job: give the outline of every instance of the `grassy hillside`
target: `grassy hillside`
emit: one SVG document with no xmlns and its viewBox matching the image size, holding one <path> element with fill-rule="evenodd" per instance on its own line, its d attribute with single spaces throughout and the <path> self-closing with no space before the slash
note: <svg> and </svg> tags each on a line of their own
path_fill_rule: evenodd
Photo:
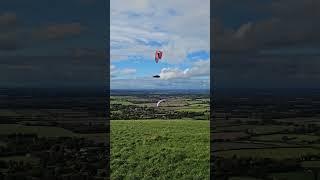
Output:
<svg viewBox="0 0 320 180">
<path fill-rule="evenodd" d="M 209 159 L 210 155 L 209 130 L 209 121 L 175 120 L 154 120 L 150 121 L 139 120 L 135 121 L 131 120 L 124 121 L 118 120 L 116 121 L 111 121 L 111 178 L 114 179 L 209 179 Z"/>
</svg>

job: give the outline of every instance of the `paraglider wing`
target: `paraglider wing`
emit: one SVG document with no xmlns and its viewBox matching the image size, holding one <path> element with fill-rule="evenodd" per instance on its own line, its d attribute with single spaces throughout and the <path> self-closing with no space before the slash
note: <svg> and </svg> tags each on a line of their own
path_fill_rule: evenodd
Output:
<svg viewBox="0 0 320 180">
<path fill-rule="evenodd" d="M 155 60 L 157 64 L 162 57 L 163 52 L 162 54 L 162 52 L 157 50 L 155 53 Z"/>
<path fill-rule="evenodd" d="M 157 108 L 161 102 L 166 101 L 166 99 L 163 99 L 157 102 Z"/>
<path fill-rule="evenodd" d="M 160 60 L 161 58 L 162 60 L 162 53 L 163 55 L 162 51 L 159 51 L 158 55 Z"/>
</svg>

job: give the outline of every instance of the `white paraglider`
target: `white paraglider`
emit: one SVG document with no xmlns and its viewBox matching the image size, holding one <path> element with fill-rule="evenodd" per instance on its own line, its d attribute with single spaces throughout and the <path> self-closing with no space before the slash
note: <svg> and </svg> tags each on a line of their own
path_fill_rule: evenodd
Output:
<svg viewBox="0 0 320 180">
<path fill-rule="evenodd" d="M 157 108 L 159 106 L 161 102 L 166 101 L 166 99 L 162 99 L 158 101 L 156 105 L 157 105 Z"/>
</svg>

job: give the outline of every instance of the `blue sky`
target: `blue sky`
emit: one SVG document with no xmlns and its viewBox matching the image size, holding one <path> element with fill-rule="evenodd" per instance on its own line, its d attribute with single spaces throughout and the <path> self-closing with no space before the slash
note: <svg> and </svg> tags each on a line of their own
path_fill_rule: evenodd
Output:
<svg viewBox="0 0 320 180">
<path fill-rule="evenodd" d="M 111 78 L 111 89 L 175 89 L 179 88 L 192 89 L 209 89 L 210 57 L 209 49 L 210 45 L 210 0 L 201 0 L 196 3 L 190 0 L 177 0 L 173 1 L 165 0 L 160 2 L 153 0 L 134 0 L 130 1 L 118 0 L 111 0 L 110 45 L 111 64 L 110 68 Z M 163 59 L 157 64 L 154 60 L 154 54 L 157 49 L 164 51 Z M 161 79 L 153 79 L 152 76 L 157 74 L 160 75 Z"/>
</svg>

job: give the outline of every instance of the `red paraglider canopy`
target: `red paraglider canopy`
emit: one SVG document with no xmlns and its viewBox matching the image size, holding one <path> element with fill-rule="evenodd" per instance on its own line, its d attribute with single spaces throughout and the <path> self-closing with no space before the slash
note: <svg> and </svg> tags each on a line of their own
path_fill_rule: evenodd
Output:
<svg viewBox="0 0 320 180">
<path fill-rule="evenodd" d="M 158 50 L 155 52 L 155 60 L 157 64 L 158 62 L 162 57 L 163 52 Z"/>
</svg>

